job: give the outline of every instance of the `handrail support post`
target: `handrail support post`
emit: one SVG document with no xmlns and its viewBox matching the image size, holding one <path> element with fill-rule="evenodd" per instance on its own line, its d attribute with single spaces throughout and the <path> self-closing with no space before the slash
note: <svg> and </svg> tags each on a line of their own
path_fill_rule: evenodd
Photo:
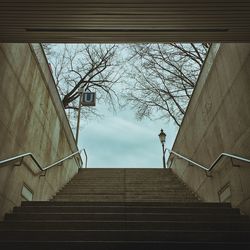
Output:
<svg viewBox="0 0 250 250">
<path fill-rule="evenodd" d="M 240 167 L 240 165 L 235 164 L 232 158 L 229 159 L 231 159 L 231 163 L 233 167 Z"/>
<path fill-rule="evenodd" d="M 205 171 L 206 176 L 211 178 L 212 177 L 214 176 L 208 171 Z"/>
<path fill-rule="evenodd" d="M 14 166 L 21 166 L 23 162 L 23 158 L 25 157 L 21 157 L 19 163 L 14 164 Z"/>
</svg>

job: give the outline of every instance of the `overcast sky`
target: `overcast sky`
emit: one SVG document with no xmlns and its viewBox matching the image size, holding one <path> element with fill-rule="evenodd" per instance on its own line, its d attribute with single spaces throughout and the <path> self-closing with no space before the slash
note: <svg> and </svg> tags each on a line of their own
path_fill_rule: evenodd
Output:
<svg viewBox="0 0 250 250">
<path fill-rule="evenodd" d="M 106 108 L 104 102 L 100 103 L 96 102 L 98 113 L 102 114 L 104 118 L 88 120 L 81 118 L 81 123 L 78 143 L 79 145 L 79 149 L 86 149 L 88 156 L 88 167 L 114 167 L 134 167 L 157 168 L 162 168 L 162 149 L 158 135 L 160 133 L 161 127 L 167 135 L 166 144 L 167 148 L 171 148 L 175 139 L 178 128 L 171 122 L 169 122 L 167 118 L 165 119 L 151 121 L 146 119 L 142 121 L 136 121 L 134 112 L 128 104 L 122 111 L 117 111 L 115 115 L 108 106 Z M 64 49 L 64 44 L 54 45 L 50 48 L 55 52 L 59 52 Z M 122 90 L 124 87 L 122 81 L 114 87 L 118 89 L 117 93 L 123 92 Z M 58 57 L 52 53 L 49 59 L 50 62 L 54 62 L 56 65 Z M 126 50 L 119 49 L 119 54 L 120 58 L 127 57 Z M 122 67 L 126 68 L 125 63 Z M 166 154 L 166 160 L 168 155 Z M 123 63 L 125 62 L 123 58 Z"/>
<path fill-rule="evenodd" d="M 104 118 L 97 120 L 86 121 L 82 118 L 81 123 L 81 128 L 79 138 L 79 148 L 85 148 L 88 155 L 88 167 L 109 167 L 113 168 L 118 167 L 134 167 L 157 168 L 162 168 L 162 150 L 158 135 L 162 127 L 167 135 L 166 143 L 167 147 L 171 148 L 177 132 L 177 127 L 166 120 L 161 120 L 151 121 L 149 120 L 137 121 L 134 116 L 134 112 L 128 108 L 115 114 L 107 110 L 104 114 Z"/>
</svg>

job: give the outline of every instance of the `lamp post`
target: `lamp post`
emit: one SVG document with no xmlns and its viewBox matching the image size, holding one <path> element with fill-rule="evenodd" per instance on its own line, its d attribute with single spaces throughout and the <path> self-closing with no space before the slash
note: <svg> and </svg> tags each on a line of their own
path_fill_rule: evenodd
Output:
<svg viewBox="0 0 250 250">
<path fill-rule="evenodd" d="M 166 135 L 163 130 L 162 128 L 161 131 L 159 135 L 159 138 L 162 145 L 163 155 L 163 166 L 164 170 L 166 168 L 165 153 L 166 153 L 165 144 Z"/>
<path fill-rule="evenodd" d="M 79 132 L 80 126 L 80 121 L 81 107 L 82 97 L 84 89 L 84 85 L 83 84 L 79 87 L 78 91 L 79 95 L 79 99 L 78 114 L 77 121 L 76 136 L 76 146 L 78 143 Z"/>
</svg>

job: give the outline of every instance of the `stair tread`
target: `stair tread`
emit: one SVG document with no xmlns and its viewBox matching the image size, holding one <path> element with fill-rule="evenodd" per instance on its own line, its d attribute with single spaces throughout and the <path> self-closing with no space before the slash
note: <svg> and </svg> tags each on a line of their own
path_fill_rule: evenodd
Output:
<svg viewBox="0 0 250 250">
<path fill-rule="evenodd" d="M 48 230 L 44 231 L 38 230 L 8 230 L 6 231 L 1 231 L 0 240 L 21 239 L 23 240 L 32 238 L 31 241 L 40 240 L 45 237 L 48 240 L 59 240 L 63 241 L 74 240 L 86 240 L 84 241 L 99 240 L 105 241 L 114 240 L 132 240 L 145 241 L 149 237 L 153 240 L 170 240 L 189 241 L 200 241 L 200 242 L 209 240 L 218 241 L 222 241 L 226 240 L 230 242 L 239 241 L 250 236 L 250 231 L 222 231 L 224 230 L 216 231 L 210 231 L 188 230 L 68 230 L 60 231 L 59 235 L 57 230 Z"/>
</svg>

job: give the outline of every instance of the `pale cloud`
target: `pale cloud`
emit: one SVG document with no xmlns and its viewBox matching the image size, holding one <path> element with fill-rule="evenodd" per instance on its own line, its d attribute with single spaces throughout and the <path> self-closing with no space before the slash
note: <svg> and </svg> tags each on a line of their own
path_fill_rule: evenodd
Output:
<svg viewBox="0 0 250 250">
<path fill-rule="evenodd" d="M 131 140 L 134 143 L 138 141 L 136 140 L 143 137 L 146 138 L 152 136 L 152 132 L 156 132 L 157 131 L 152 131 L 148 128 L 143 126 L 143 124 L 140 125 L 131 121 L 126 120 L 122 118 L 114 116 L 115 117 L 110 117 L 98 122 L 90 124 L 91 128 L 87 128 L 92 130 L 92 136 L 99 137 L 104 137 L 108 140 L 125 141 L 127 142 Z"/>
</svg>

